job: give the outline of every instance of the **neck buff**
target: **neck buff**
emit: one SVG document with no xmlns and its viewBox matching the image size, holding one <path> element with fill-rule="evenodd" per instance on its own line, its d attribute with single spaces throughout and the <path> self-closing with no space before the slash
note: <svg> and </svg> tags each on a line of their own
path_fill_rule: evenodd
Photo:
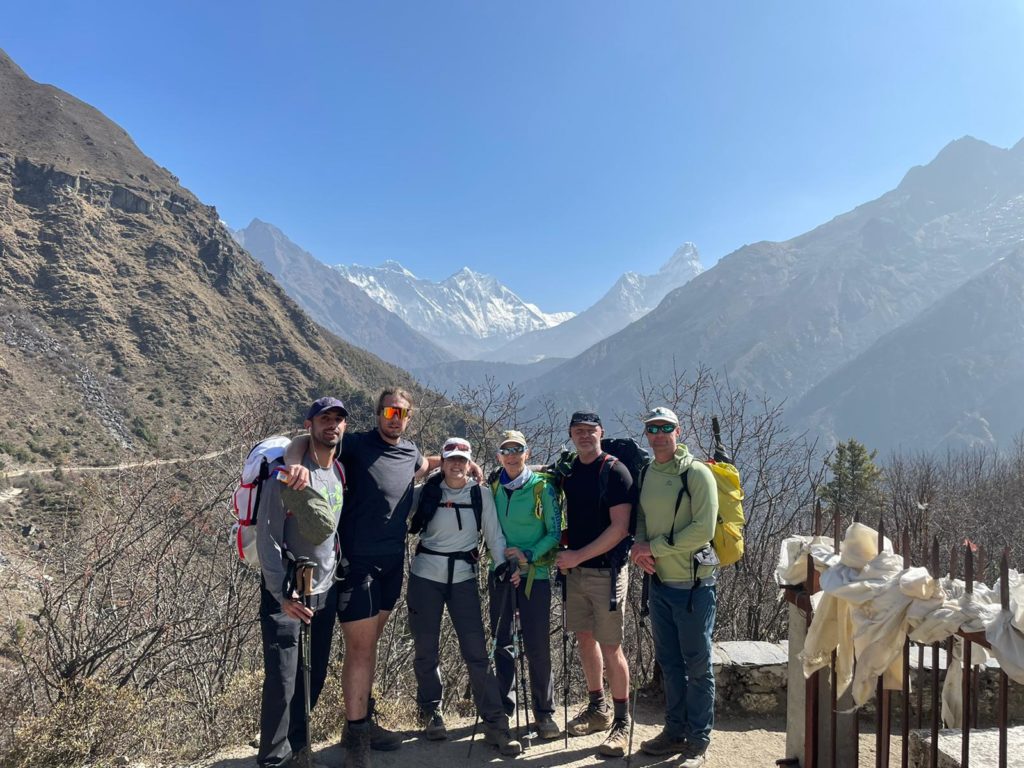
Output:
<svg viewBox="0 0 1024 768">
<path fill-rule="evenodd" d="M 514 479 L 510 479 L 506 471 L 502 469 L 499 477 L 499 481 L 503 488 L 511 492 L 523 487 L 533 474 L 529 467 L 524 467 L 523 471 Z"/>
</svg>

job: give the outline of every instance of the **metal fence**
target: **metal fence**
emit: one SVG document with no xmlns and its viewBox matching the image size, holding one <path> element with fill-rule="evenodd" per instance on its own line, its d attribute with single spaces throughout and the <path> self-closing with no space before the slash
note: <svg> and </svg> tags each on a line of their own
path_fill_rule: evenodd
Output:
<svg viewBox="0 0 1024 768">
<path fill-rule="evenodd" d="M 940 649 L 945 648 L 946 670 L 953 655 L 954 638 L 950 637 L 945 641 L 926 645 L 905 639 L 903 650 L 903 677 L 901 690 L 883 689 L 882 677 L 878 678 L 875 696 L 875 768 L 886 768 L 890 765 L 894 715 L 894 705 L 898 707 L 901 744 L 899 765 L 905 768 L 909 765 L 910 732 L 912 720 L 919 731 L 930 727 L 930 748 L 926 764 L 932 768 L 939 766 L 939 732 L 941 724 L 940 685 Z M 833 682 L 836 678 L 836 653 L 832 651 L 830 668 L 816 671 L 804 683 L 803 722 L 794 722 L 791 712 L 786 729 L 803 731 L 802 759 L 792 756 L 776 761 L 778 765 L 799 765 L 805 768 L 834 768 L 839 764 L 859 766 L 859 719 L 855 713 L 846 717 L 840 730 L 841 709 Z M 956 632 L 963 640 L 963 663 L 960 690 L 963 704 L 961 750 L 961 766 L 970 766 L 971 730 L 978 728 L 980 673 L 971 663 L 973 646 L 990 647 L 983 632 Z M 976 573 L 983 577 L 989 567 L 984 550 L 965 540 L 949 551 L 948 572 L 950 579 L 960 576 L 961 559 L 966 593 L 974 593 Z M 904 559 L 904 567 L 925 566 L 934 579 L 942 575 L 938 537 L 916 554 L 912 549 L 909 528 L 904 528 L 893 549 Z M 806 623 L 799 630 L 809 629 L 813 616 L 811 596 L 820 590 L 819 577 L 812 559 L 808 554 L 807 580 L 801 585 L 784 587 L 785 597 Z M 998 734 L 998 767 L 1007 767 L 1007 735 L 1009 724 L 1009 678 L 1003 670 L 999 668 L 995 711 Z M 1009 611 L 1008 550 L 1004 549 L 998 564 L 1002 611 Z M 835 553 L 840 551 L 840 520 L 837 512 L 832 519 Z M 814 534 L 819 537 L 823 534 L 821 510 L 819 505 L 814 514 Z M 880 520 L 878 528 L 878 550 L 882 550 L 885 537 L 884 522 Z M 845 733 L 844 750 L 840 758 L 837 733 Z M 911 671 L 910 660 L 916 652 L 916 672 Z M 911 678 L 916 675 L 915 694 L 911 695 Z M 926 655 L 930 652 L 930 669 L 926 671 Z M 790 635 L 793 643 L 794 627 L 791 619 Z M 830 697 L 826 709 L 822 696 Z M 930 687 L 930 696 L 924 696 L 925 687 Z"/>
</svg>

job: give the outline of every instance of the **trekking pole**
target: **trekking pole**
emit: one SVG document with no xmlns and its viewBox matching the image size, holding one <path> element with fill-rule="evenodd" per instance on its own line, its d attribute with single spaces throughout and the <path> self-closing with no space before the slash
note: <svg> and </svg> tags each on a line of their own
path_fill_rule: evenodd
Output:
<svg viewBox="0 0 1024 768">
<path fill-rule="evenodd" d="M 306 768 L 311 768 L 312 756 L 312 745 L 310 736 L 311 702 L 311 625 L 303 620 L 301 624 L 300 639 L 300 652 L 303 671 L 305 728 L 308 748 L 305 756 Z M 314 574 L 317 564 L 308 558 L 300 558 L 296 561 L 297 583 L 303 606 L 308 609 L 312 608 L 312 588 Z"/>
<path fill-rule="evenodd" d="M 567 646 L 568 636 L 566 626 L 567 575 L 559 569 L 556 577 L 560 584 L 561 590 L 562 645 L 563 679 L 563 689 L 564 749 L 568 750 L 568 742 L 569 736 L 567 728 L 568 720 L 568 698 L 570 687 L 568 664 L 567 660 L 568 654 Z"/>
<path fill-rule="evenodd" d="M 519 675 L 523 696 L 523 705 L 526 728 L 526 733 L 523 737 L 523 748 L 527 750 L 530 739 L 530 704 L 528 692 L 528 683 L 526 675 L 526 664 L 518 602 L 518 590 L 513 585 L 514 610 L 513 614 L 515 645 L 519 663 Z M 517 731 L 519 726 L 518 721 L 518 712 L 519 708 L 517 705 Z"/>
<path fill-rule="evenodd" d="M 494 658 L 497 648 L 498 629 L 507 604 L 508 590 L 502 590 L 502 598 L 497 615 L 497 619 L 491 626 L 491 635 L 490 648 L 488 654 L 488 673 L 496 672 Z M 467 760 L 471 757 L 474 744 L 480 721 L 480 710 L 476 707 L 476 714 L 469 747 L 467 754 Z M 494 577 L 496 583 L 500 583 L 503 579 L 508 578 L 508 562 L 495 568 Z"/>
<path fill-rule="evenodd" d="M 649 608 L 650 574 L 644 572 L 642 579 L 639 619 L 640 629 L 644 627 L 645 619 L 649 614 Z M 633 751 L 633 739 L 636 717 L 636 710 L 638 698 L 639 686 L 634 684 L 632 694 L 631 719 L 630 724 L 629 741 L 626 760 L 626 766 L 629 768 Z M 637 674 L 642 676 L 642 634 L 637 639 Z"/>
</svg>

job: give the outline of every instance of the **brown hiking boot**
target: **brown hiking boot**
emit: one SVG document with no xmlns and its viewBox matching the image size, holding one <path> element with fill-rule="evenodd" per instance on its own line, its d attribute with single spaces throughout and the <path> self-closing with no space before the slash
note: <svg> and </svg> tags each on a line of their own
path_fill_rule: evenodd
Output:
<svg viewBox="0 0 1024 768">
<path fill-rule="evenodd" d="M 346 730 L 346 746 L 347 752 L 344 763 L 345 768 L 372 768 L 370 753 L 370 744 L 371 734 L 369 724 L 365 723 L 357 726 L 349 726 Z"/>
<path fill-rule="evenodd" d="M 293 766 L 296 768 L 329 768 L 329 764 L 313 755 L 311 748 L 307 745 L 294 755 L 292 763 L 289 763 L 289 767 Z"/>
<path fill-rule="evenodd" d="M 643 741 L 640 746 L 641 750 L 648 755 L 657 756 L 664 756 L 683 753 L 687 751 L 688 743 L 685 738 L 673 736 L 664 728 L 657 736 L 649 740 Z"/>
<path fill-rule="evenodd" d="M 567 723 L 566 728 L 570 736 L 582 736 L 606 730 L 611 726 L 613 719 L 613 712 L 606 702 L 602 700 L 601 704 L 590 703 L 579 712 L 576 717 Z"/>
<path fill-rule="evenodd" d="M 705 755 L 707 746 L 688 743 L 687 748 L 682 754 L 683 761 L 678 764 L 678 768 L 704 768 L 706 760 Z"/>
<path fill-rule="evenodd" d="M 504 728 L 485 724 L 484 735 L 485 743 L 493 745 L 498 747 L 501 754 L 505 756 L 512 756 L 519 755 L 523 750 L 521 743 L 512 737 L 510 730 L 506 727 Z"/>
<path fill-rule="evenodd" d="M 375 707 L 375 699 L 371 696 L 368 701 L 368 709 L 367 716 L 370 722 L 371 744 L 371 749 L 378 751 L 393 751 L 398 749 L 402 743 L 402 737 L 400 734 L 385 728 L 379 724 L 378 714 Z"/>
<path fill-rule="evenodd" d="M 561 734 L 561 731 L 553 719 L 551 715 L 541 715 L 537 717 L 535 725 L 537 734 L 541 739 L 546 740 L 558 738 Z"/>
<path fill-rule="evenodd" d="M 624 757 L 626 752 L 629 736 L 630 722 L 628 718 L 625 719 L 617 719 L 613 721 L 609 734 L 598 748 L 598 753 L 603 756 L 608 757 Z"/>
<path fill-rule="evenodd" d="M 426 739 L 436 741 L 448 739 L 448 734 L 442 714 L 439 710 L 421 710 L 419 718 L 421 727 L 423 728 L 423 734 Z"/>
<path fill-rule="evenodd" d="M 374 699 L 370 697 L 367 712 L 368 725 L 370 730 L 371 749 L 375 751 L 395 751 L 401 746 L 403 739 L 401 734 L 387 729 L 380 725 L 378 721 L 378 715 L 375 710 L 375 704 Z M 349 743 L 349 733 L 350 729 L 346 726 L 343 734 L 342 745 L 347 748 Z"/>
</svg>

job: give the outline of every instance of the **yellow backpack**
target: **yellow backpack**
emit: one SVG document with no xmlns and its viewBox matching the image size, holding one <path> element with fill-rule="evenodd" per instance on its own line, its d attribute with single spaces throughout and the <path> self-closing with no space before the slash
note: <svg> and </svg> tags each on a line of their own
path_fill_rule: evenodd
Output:
<svg viewBox="0 0 1024 768">
<path fill-rule="evenodd" d="M 719 505 L 718 516 L 712 544 L 719 559 L 722 568 L 736 563 L 743 557 L 744 549 L 743 528 L 745 524 L 745 517 L 742 504 L 744 493 L 741 486 L 739 472 L 735 466 L 729 463 L 708 460 L 706 464 L 712 472 L 716 481 Z"/>
</svg>

